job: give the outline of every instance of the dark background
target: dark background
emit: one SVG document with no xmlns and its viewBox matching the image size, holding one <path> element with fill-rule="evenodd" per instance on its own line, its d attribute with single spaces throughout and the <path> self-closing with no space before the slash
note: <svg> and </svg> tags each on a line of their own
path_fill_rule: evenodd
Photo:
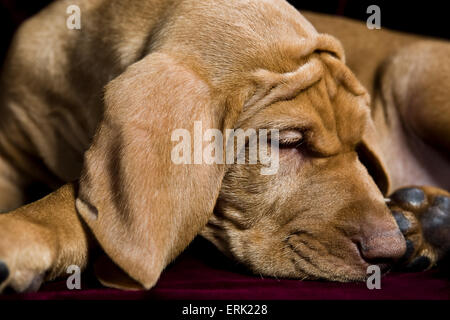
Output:
<svg viewBox="0 0 450 320">
<path fill-rule="evenodd" d="M 344 16 L 366 21 L 369 15 L 366 12 L 368 6 L 374 4 L 380 6 L 381 10 L 381 21 L 382 27 L 442 38 L 450 39 L 450 9 L 446 9 L 446 0 L 409 1 L 389 0 L 307 0 L 297 1 L 291 0 L 290 2 L 298 8 L 314 11 Z M 0 62 L 2 61 L 14 31 L 20 23 L 28 17 L 37 12 L 52 0 L 0 0 L 0 5 L 1 13 L 0 20 L 3 24 L 2 29 L 2 38 L 0 44 Z"/>
</svg>

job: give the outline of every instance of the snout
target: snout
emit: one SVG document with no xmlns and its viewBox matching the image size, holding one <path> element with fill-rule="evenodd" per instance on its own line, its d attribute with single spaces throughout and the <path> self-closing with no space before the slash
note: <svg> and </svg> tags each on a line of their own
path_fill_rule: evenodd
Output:
<svg viewBox="0 0 450 320">
<path fill-rule="evenodd" d="M 403 235 L 397 230 L 393 230 L 389 231 L 375 231 L 370 235 L 361 239 L 358 245 L 362 258 L 368 262 L 376 263 L 382 261 L 391 262 L 398 260 L 404 255 L 406 248 L 406 244 Z"/>
<path fill-rule="evenodd" d="M 403 236 L 393 218 L 386 209 L 386 213 L 381 216 L 377 215 L 365 219 L 364 223 L 361 225 L 360 234 L 356 237 L 355 241 L 359 249 L 361 257 L 367 262 L 371 264 L 391 264 L 404 256 L 406 249 L 406 242 Z"/>
</svg>

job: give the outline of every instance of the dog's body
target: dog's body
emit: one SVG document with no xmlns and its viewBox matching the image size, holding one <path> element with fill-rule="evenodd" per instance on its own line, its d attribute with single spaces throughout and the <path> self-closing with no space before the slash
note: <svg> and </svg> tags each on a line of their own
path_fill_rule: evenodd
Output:
<svg viewBox="0 0 450 320">
<path fill-rule="evenodd" d="M 85 267 L 90 247 L 97 241 L 114 262 L 146 289 L 154 285 L 162 269 L 200 232 L 224 252 L 245 263 L 256 272 L 278 276 L 332 279 L 342 281 L 363 279 L 368 263 L 387 259 L 398 260 L 405 252 L 405 241 L 382 197 L 406 185 L 432 185 L 437 188 L 410 189 L 397 195 L 391 206 L 401 230 L 410 243 L 407 262 L 426 256 L 433 265 L 447 249 L 448 235 L 426 241 L 418 221 L 439 209 L 448 216 L 448 193 L 440 189 L 450 189 L 450 167 L 448 163 L 450 140 L 450 44 L 386 31 L 368 30 L 363 24 L 309 13 L 305 15 L 318 30 L 337 36 L 345 47 L 348 65 L 372 95 L 371 118 L 366 125 L 366 92 L 344 65 L 340 45 L 333 38 L 318 35 L 309 23 L 284 1 L 161 1 L 81 0 L 68 3 L 60 0 L 24 24 L 17 33 L 4 67 L 1 85 L 0 154 L 0 212 L 15 209 L 26 203 L 28 187 L 38 184 L 54 189 L 81 176 L 79 192 L 70 184 L 39 201 L 0 217 L 0 259 L 5 280 L 0 289 L 10 285 L 19 291 L 36 288 L 43 278 L 56 278 L 72 263 Z M 191 127 L 194 120 L 200 120 L 209 128 L 278 128 L 286 147 L 280 149 L 280 173 L 273 178 L 257 177 L 249 166 L 175 166 L 167 159 L 172 129 Z M 82 30 L 66 29 L 66 7 L 76 3 L 82 11 Z M 104 283 L 120 287 L 133 286 L 104 276 Z M 448 230 L 448 220 L 444 226 L 430 224 L 430 230 Z M 291 146 L 307 140 L 307 152 Z M 359 161 L 355 151 L 371 173 L 373 180 Z M 292 87 L 277 86 L 292 80 Z M 405 216 L 410 227 L 400 225 Z M 272 93 L 281 97 L 270 99 Z"/>
</svg>

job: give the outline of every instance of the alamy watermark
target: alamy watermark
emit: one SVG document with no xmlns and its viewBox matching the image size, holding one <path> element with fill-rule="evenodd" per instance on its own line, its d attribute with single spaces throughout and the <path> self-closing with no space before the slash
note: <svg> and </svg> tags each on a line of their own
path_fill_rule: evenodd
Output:
<svg viewBox="0 0 450 320">
<path fill-rule="evenodd" d="M 368 18 L 366 24 L 368 29 L 372 30 L 375 29 L 381 29 L 381 10 L 379 6 L 375 5 L 370 5 L 367 9 L 366 14 L 371 14 Z"/>
<path fill-rule="evenodd" d="M 71 5 L 67 7 L 66 12 L 69 15 L 66 21 L 66 25 L 68 29 L 73 30 L 81 30 L 81 10 L 79 6 L 75 5 Z M 365 12 L 370 15 L 366 22 L 367 28 L 371 30 L 376 29 L 381 29 L 381 8 L 377 5 L 370 5 Z"/>
<path fill-rule="evenodd" d="M 71 265 L 66 269 L 66 273 L 70 275 L 66 281 L 66 285 L 69 290 L 80 290 L 81 288 L 81 269 L 79 266 L 75 265 Z"/>
<path fill-rule="evenodd" d="M 80 30 L 81 28 L 81 10 L 79 6 L 75 5 L 71 5 L 67 7 L 66 12 L 69 15 L 66 21 L 66 25 L 69 30 Z"/>
<path fill-rule="evenodd" d="M 366 281 L 367 288 L 370 290 L 377 289 L 381 289 L 381 270 L 379 266 L 377 265 L 369 265 L 367 269 L 367 273 L 368 277 Z"/>
<path fill-rule="evenodd" d="M 260 171 L 262 175 L 273 175 L 277 173 L 279 168 L 279 131 L 275 129 L 268 130 L 264 129 L 254 130 L 256 129 L 227 129 L 225 132 L 225 140 L 221 131 L 217 129 L 208 129 L 203 133 L 202 121 L 194 121 L 194 136 L 192 137 L 190 131 L 183 129 L 177 129 L 172 132 L 171 139 L 172 142 L 178 142 L 173 148 L 171 154 L 171 159 L 173 163 L 178 165 L 183 164 L 258 164 L 263 165 Z M 270 140 L 270 149 L 267 141 Z"/>
</svg>

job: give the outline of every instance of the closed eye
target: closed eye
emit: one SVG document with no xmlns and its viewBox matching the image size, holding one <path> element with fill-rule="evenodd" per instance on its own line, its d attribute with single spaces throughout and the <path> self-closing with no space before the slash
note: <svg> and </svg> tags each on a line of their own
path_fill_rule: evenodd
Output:
<svg viewBox="0 0 450 320">
<path fill-rule="evenodd" d="M 284 130 L 279 133 L 279 144 L 280 148 L 297 148 L 305 142 L 303 133 L 297 130 Z"/>
</svg>

